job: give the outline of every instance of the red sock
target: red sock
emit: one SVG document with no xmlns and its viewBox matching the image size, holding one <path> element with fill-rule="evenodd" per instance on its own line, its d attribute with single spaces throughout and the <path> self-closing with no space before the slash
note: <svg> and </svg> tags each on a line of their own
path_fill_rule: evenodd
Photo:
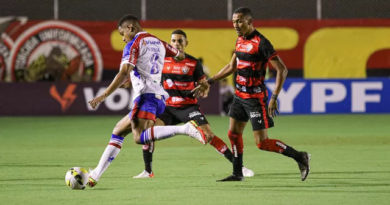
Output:
<svg viewBox="0 0 390 205">
<path fill-rule="evenodd" d="M 225 152 L 228 148 L 226 144 L 219 138 L 216 136 L 214 136 L 210 142 L 210 146 L 211 144 L 219 153 L 224 154 Z"/>
<path fill-rule="evenodd" d="M 238 154 L 242 154 L 243 152 L 243 143 L 242 134 L 238 134 L 234 133 L 229 130 L 228 135 L 229 138 L 232 146 L 232 151 L 235 156 L 236 156 L 238 152 Z"/>
<path fill-rule="evenodd" d="M 279 140 L 271 139 L 267 139 L 262 141 L 257 145 L 259 149 L 269 151 L 281 153 L 285 152 L 283 151 L 288 147 L 284 143 Z"/>
</svg>

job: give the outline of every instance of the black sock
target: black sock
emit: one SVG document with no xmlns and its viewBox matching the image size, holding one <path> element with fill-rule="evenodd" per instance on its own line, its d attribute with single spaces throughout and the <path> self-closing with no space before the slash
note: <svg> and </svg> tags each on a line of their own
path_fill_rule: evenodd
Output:
<svg viewBox="0 0 390 205">
<path fill-rule="evenodd" d="M 231 151 L 229 150 L 231 149 L 227 149 L 224 153 L 224 157 L 230 161 L 231 162 L 233 162 L 233 155 Z"/>
<path fill-rule="evenodd" d="M 282 153 L 283 155 L 293 158 L 295 161 L 300 162 L 302 161 L 302 154 L 293 148 L 289 146 L 286 146 L 286 148 Z"/>
<path fill-rule="evenodd" d="M 233 157 L 233 175 L 238 176 L 243 176 L 242 170 L 243 162 L 242 160 L 243 154 L 238 154 L 238 157 Z"/>
<path fill-rule="evenodd" d="M 150 152 L 149 149 L 147 150 L 143 150 L 143 157 L 145 166 L 145 170 L 150 173 L 152 173 L 152 164 L 153 152 Z"/>
</svg>

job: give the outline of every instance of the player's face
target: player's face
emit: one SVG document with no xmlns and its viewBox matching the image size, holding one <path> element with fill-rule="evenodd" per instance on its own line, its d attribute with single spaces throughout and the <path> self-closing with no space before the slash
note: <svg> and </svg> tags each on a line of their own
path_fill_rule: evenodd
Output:
<svg viewBox="0 0 390 205">
<path fill-rule="evenodd" d="M 177 49 L 181 51 L 182 52 L 186 51 L 185 50 L 186 45 L 187 47 L 187 40 L 184 35 L 178 34 L 172 34 L 171 39 L 171 44 L 170 42 L 171 46 L 172 46 Z"/>
<path fill-rule="evenodd" d="M 240 36 L 241 36 L 249 34 L 251 31 L 251 21 L 250 17 L 246 16 L 245 16 L 241 13 L 234 13 L 232 19 L 233 25 L 239 37 Z"/>
<path fill-rule="evenodd" d="M 136 33 L 135 30 L 136 30 L 134 26 L 131 23 L 125 22 L 121 24 L 118 29 L 118 30 L 121 36 L 122 36 L 122 40 L 127 43 L 131 41 L 134 37 Z"/>
</svg>

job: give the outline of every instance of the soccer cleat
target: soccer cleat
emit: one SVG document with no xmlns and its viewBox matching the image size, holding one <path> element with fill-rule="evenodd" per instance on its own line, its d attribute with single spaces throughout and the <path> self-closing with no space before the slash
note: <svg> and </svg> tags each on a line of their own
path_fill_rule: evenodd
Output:
<svg viewBox="0 0 390 205">
<path fill-rule="evenodd" d="M 244 177 L 253 177 L 254 176 L 254 172 L 251 170 L 245 167 L 242 167 L 242 172 Z"/>
<path fill-rule="evenodd" d="M 92 188 L 92 187 L 96 186 L 97 182 L 96 180 L 91 177 L 89 177 L 88 180 L 87 185 Z"/>
<path fill-rule="evenodd" d="M 140 175 L 134 176 L 133 177 L 134 179 L 145 178 L 152 178 L 154 177 L 154 173 L 152 172 L 150 173 L 145 170 L 144 171 L 139 174 Z"/>
<path fill-rule="evenodd" d="M 185 124 L 187 126 L 186 131 L 187 134 L 193 138 L 197 139 L 199 141 L 203 144 L 206 144 L 207 140 L 206 141 L 206 137 L 203 131 L 197 124 L 195 121 L 191 120 Z"/>
<path fill-rule="evenodd" d="M 310 169 L 310 164 L 309 166 L 310 158 L 311 155 L 306 152 L 301 152 L 302 154 L 302 161 L 297 163 L 299 164 L 298 165 L 300 170 L 301 176 L 301 180 L 304 181 L 305 181 L 309 173 Z"/>
<path fill-rule="evenodd" d="M 244 179 L 244 177 L 243 176 L 239 176 L 231 175 L 223 179 L 219 180 L 216 181 L 218 182 L 233 181 L 243 181 Z"/>
</svg>

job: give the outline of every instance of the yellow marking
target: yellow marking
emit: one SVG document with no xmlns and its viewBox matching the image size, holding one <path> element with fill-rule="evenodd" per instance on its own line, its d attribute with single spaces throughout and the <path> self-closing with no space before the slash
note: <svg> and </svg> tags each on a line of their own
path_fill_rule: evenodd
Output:
<svg viewBox="0 0 390 205">
<path fill-rule="evenodd" d="M 308 38 L 304 48 L 304 78 L 366 78 L 366 65 L 369 58 L 372 54 L 379 50 L 390 48 L 390 27 L 340 27 L 338 28 L 326 28 L 320 29 L 315 32 Z"/>
</svg>

